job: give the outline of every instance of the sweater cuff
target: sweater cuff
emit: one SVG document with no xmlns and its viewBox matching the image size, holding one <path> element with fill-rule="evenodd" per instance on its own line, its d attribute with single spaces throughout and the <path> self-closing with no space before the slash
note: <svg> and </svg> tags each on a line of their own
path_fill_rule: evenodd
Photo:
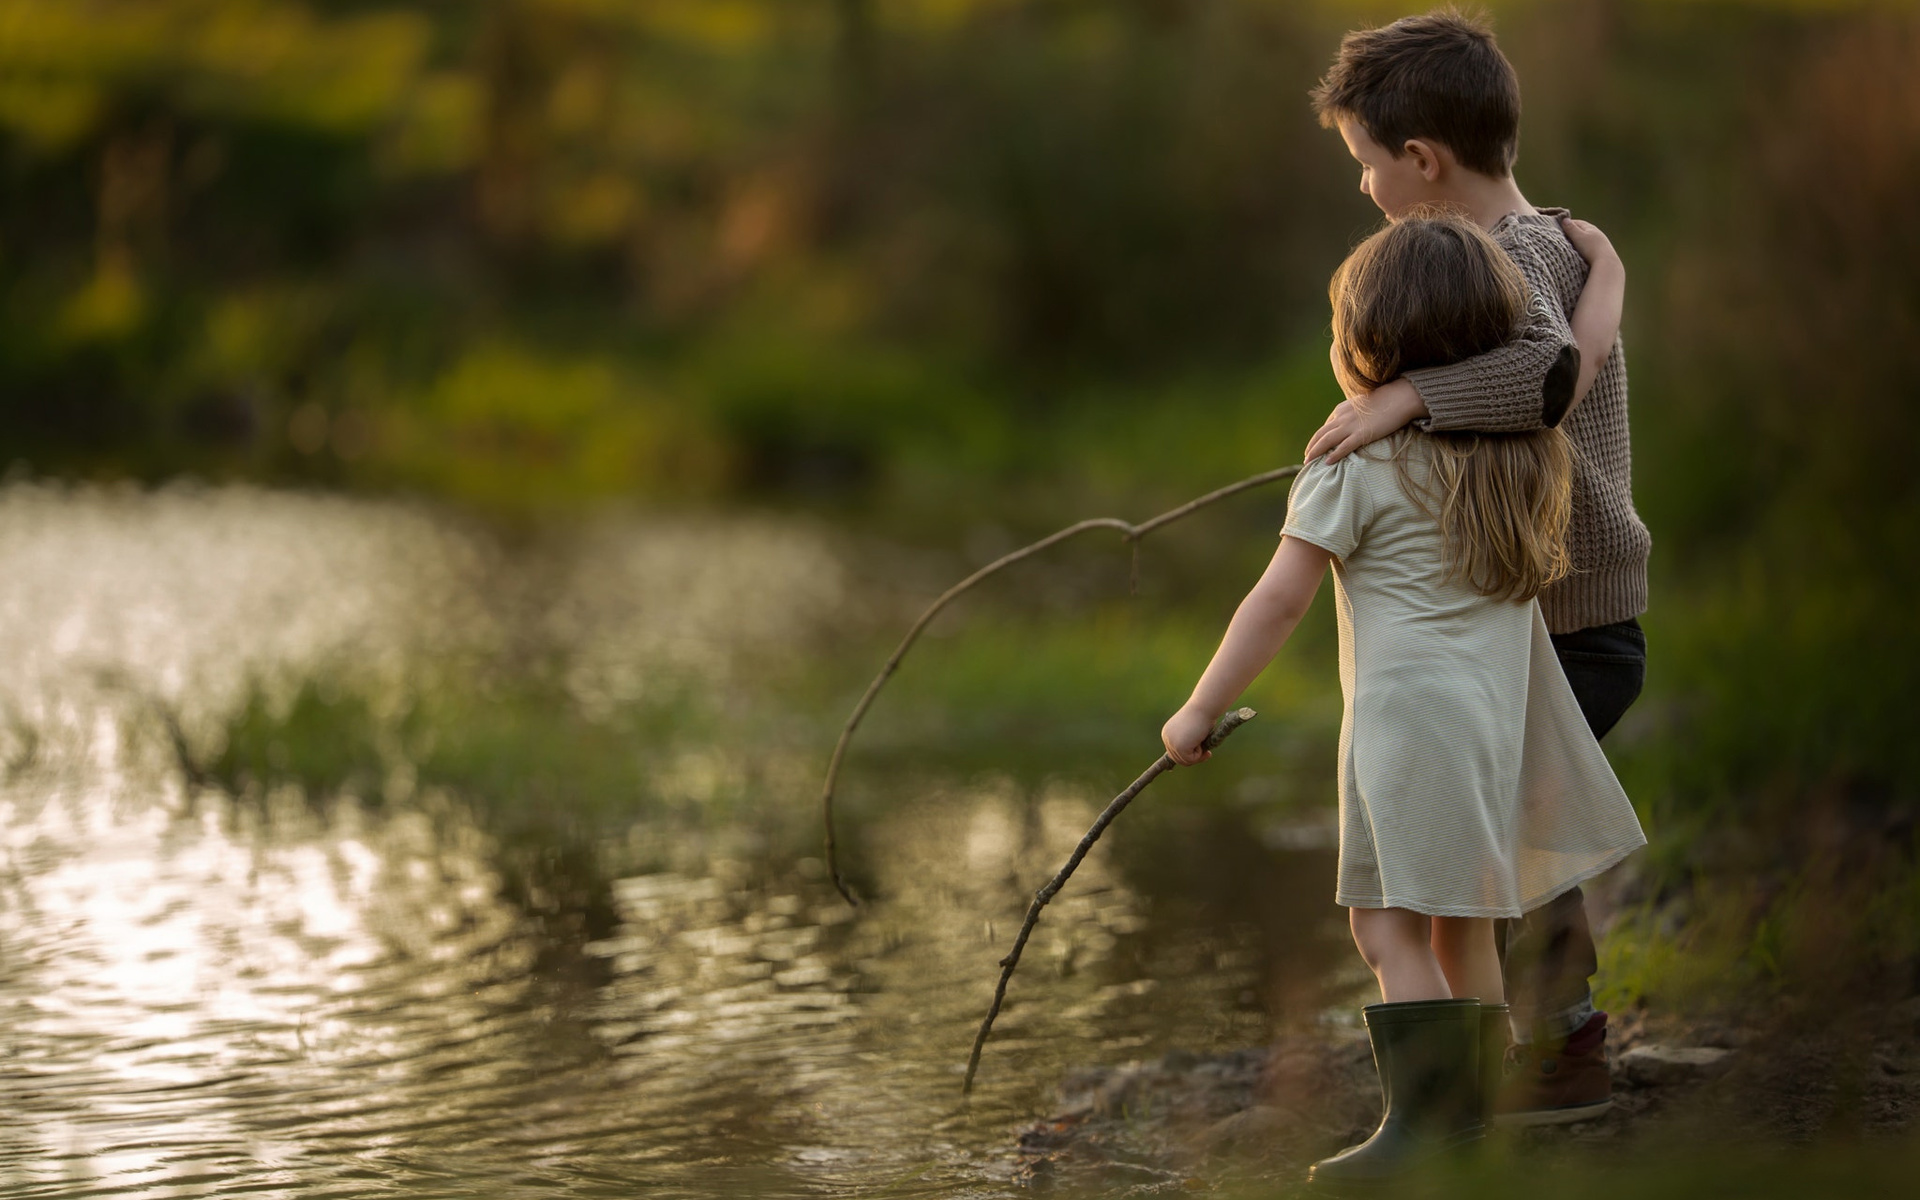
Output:
<svg viewBox="0 0 1920 1200">
<path fill-rule="evenodd" d="M 1545 404 L 1539 395 L 1524 403 L 1501 402 L 1489 398 L 1487 383 L 1449 365 L 1405 372 L 1403 377 L 1416 388 L 1430 416 L 1415 421 L 1416 427 L 1428 432 L 1462 430 L 1485 432 L 1516 432 L 1543 428 Z"/>
</svg>

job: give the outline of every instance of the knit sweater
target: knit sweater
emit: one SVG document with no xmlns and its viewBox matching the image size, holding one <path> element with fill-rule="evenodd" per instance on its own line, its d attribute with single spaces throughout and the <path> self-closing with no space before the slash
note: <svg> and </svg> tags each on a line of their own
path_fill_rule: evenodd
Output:
<svg viewBox="0 0 1920 1200">
<path fill-rule="evenodd" d="M 1540 209 L 1538 214 L 1508 214 L 1489 231 L 1520 268 L 1534 292 L 1528 320 L 1515 339 L 1499 349 L 1458 363 L 1406 372 L 1431 414 L 1416 424 L 1433 431 L 1517 432 L 1561 425 L 1573 448 L 1571 518 L 1567 538 L 1574 573 L 1541 593 L 1540 602 L 1549 631 L 1559 634 L 1624 621 L 1646 611 L 1650 535 L 1634 509 L 1631 493 L 1627 382 L 1623 348 L 1617 339 L 1584 400 L 1568 411 L 1578 359 L 1569 323 L 1589 269 L 1557 225 L 1565 209 Z"/>
</svg>

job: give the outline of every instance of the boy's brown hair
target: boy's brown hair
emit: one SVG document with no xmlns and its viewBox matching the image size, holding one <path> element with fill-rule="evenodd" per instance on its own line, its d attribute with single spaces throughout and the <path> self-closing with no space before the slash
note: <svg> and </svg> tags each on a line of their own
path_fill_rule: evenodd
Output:
<svg viewBox="0 0 1920 1200">
<path fill-rule="evenodd" d="M 1399 158 L 1408 139 L 1421 138 L 1444 144 L 1463 167 L 1498 179 L 1510 174 L 1518 149 L 1520 98 L 1517 74 L 1497 46 L 1486 21 L 1447 7 L 1424 15 L 1404 18 L 1382 28 L 1353 31 L 1343 38 L 1334 64 L 1310 95 L 1322 124 L 1332 128 L 1338 116 L 1352 116 L 1377 143 Z"/>
</svg>

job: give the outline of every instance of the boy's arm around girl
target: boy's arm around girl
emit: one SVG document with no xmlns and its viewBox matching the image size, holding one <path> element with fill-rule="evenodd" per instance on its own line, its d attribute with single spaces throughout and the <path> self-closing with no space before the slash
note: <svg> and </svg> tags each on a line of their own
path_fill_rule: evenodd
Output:
<svg viewBox="0 0 1920 1200">
<path fill-rule="evenodd" d="M 1513 256 L 1534 288 L 1523 327 L 1503 346 L 1459 362 L 1413 370 L 1373 391 L 1359 390 L 1340 403 L 1308 442 L 1307 460 L 1325 455 L 1332 463 L 1413 423 L 1428 431 L 1520 432 L 1556 426 L 1588 395 L 1617 339 L 1624 302 L 1626 276 L 1623 262 L 1605 234 L 1594 224 L 1568 216 L 1558 219 L 1563 233 L 1587 265 L 1585 284 L 1550 296 L 1541 292 L 1557 275 L 1526 246 L 1502 238 L 1502 247 Z"/>
</svg>

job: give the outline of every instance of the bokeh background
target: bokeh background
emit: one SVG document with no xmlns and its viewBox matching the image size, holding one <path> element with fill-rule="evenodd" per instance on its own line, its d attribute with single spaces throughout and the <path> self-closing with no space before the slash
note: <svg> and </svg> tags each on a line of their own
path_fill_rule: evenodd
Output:
<svg viewBox="0 0 1920 1200">
<path fill-rule="evenodd" d="M 1346 29 L 1410 7 L 1283 0 L 0 0 L 0 612 L 5 612 L 10 827 L 0 990 L 42 1082 L 1 1084 L 59 1134 L 0 1134 L 0 1179 L 95 1171 L 127 1188 L 168 1186 L 190 1158 L 128 1155 L 127 1078 L 98 1072 L 152 1008 L 188 1012 L 202 1056 L 159 1069 L 155 1122 L 219 1101 L 185 1148 L 306 1187 L 339 1170 L 425 1171 L 347 1105 L 336 1130 L 248 1117 L 266 1095 L 331 1096 L 347 1076 L 295 1083 L 235 1046 L 275 1044 L 313 1073 L 332 1012 L 343 1065 L 407 1061 L 442 995 L 480 992 L 422 968 L 480 970 L 504 998 L 471 1018 L 497 1039 L 423 1048 L 403 1108 L 451 1071 L 474 1101 L 443 1132 L 505 1148 L 472 1167 L 620 1181 L 638 1154 L 688 1195 L 838 1182 L 990 1190 L 1005 1121 L 1036 1111 L 1064 1069 L 1174 1044 L 1245 1045 L 1358 995 L 1325 892 L 1337 684 L 1325 611 L 1251 694 L 1264 716 L 1203 772 L 1177 773 L 1110 834 L 1111 874 L 1063 924 L 1054 977 L 1013 1020 L 988 1118 L 954 1114 L 947 1090 L 1011 921 L 1087 811 L 1144 765 L 1278 528 L 1282 493 L 1254 491 L 1153 536 L 1133 594 L 1126 550 L 1091 538 L 997 581 L 933 628 L 854 743 L 843 799 L 850 870 L 883 915 L 846 916 L 821 879 L 814 796 L 840 720 L 918 607 L 967 570 L 1076 518 L 1145 515 L 1297 457 L 1338 394 L 1326 370 L 1326 276 L 1377 218 L 1337 137 L 1317 127 L 1304 98 Z M 1920 738 L 1920 489 L 1920 14 L 1902 2 L 1547 0 L 1489 6 L 1525 94 L 1520 186 L 1605 227 L 1626 259 L 1636 501 L 1655 538 L 1649 691 L 1607 745 L 1654 842 L 1605 896 L 1607 1003 L 1648 1013 L 1873 1013 L 1920 991 Z M 656 1109 L 597 1108 L 627 1138 L 514 1150 L 500 1111 L 568 1098 L 547 1054 L 589 1073 L 632 1062 Z M 157 921 L 199 951 L 160 1003 L 126 871 L 178 887 Z M 304 960 L 304 999 L 213 1014 L 207 987 Z M 105 993 L 51 1015 L 48 969 L 78 954 Z M 923 1064 L 906 1094 L 861 1098 L 863 1053 Z M 397 973 L 348 985 L 310 939 L 333 937 Z M 1812 1127 L 1849 1134 L 1873 1121 L 1832 1100 Z M 257 945 L 203 915 L 260 910 Z M 363 1045 L 339 1030 L 412 1013 Z M 216 1061 L 263 1090 L 206 1086 Z"/>
</svg>

